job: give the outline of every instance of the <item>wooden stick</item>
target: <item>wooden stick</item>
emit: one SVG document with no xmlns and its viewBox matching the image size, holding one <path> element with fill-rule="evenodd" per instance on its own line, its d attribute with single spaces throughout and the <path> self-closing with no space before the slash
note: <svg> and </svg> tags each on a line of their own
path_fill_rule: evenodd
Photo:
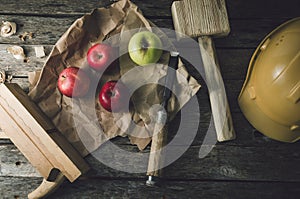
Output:
<svg viewBox="0 0 300 199">
<path fill-rule="evenodd" d="M 233 127 L 233 123 L 231 118 L 231 114 L 229 109 L 229 105 L 227 99 L 224 85 L 220 71 L 220 69 L 217 58 L 215 52 L 213 43 L 211 37 L 203 36 L 198 38 L 199 45 L 202 59 L 204 64 L 206 82 L 209 92 L 212 114 L 217 134 L 217 140 L 221 142 L 224 141 L 231 140 L 235 138 L 235 133 Z"/>
</svg>

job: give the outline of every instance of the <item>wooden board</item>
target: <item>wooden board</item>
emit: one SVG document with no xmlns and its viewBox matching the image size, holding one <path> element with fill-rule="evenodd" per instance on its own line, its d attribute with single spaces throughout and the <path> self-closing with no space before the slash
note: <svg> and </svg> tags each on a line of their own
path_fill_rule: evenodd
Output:
<svg viewBox="0 0 300 199">
<path fill-rule="evenodd" d="M 9 138 L 0 128 L 0 139 L 9 139 Z"/>
<path fill-rule="evenodd" d="M 56 16 L 58 19 L 67 16 L 80 16 L 91 11 L 93 9 L 111 4 L 115 0 L 100 0 L 81 1 L 79 2 L 71 0 L 60 0 L 58 3 L 51 0 L 36 1 L 38 0 L 24 0 L 21 6 L 16 7 L 16 3 L 9 0 L 2 0 L 1 2 L 2 6 L 1 13 L 10 15 L 11 14 L 17 14 L 21 16 L 35 15 L 38 16 Z M 298 10 L 300 2 L 297 0 L 288 0 L 283 3 L 281 0 L 264 0 L 263 2 L 258 0 L 252 1 L 245 1 L 227 0 L 229 17 L 232 18 L 244 19 L 283 18 L 296 17 L 300 15 Z M 164 18 L 172 16 L 170 7 L 174 0 L 158 0 L 154 5 L 152 0 L 132 0 L 132 2 L 136 3 L 146 16 L 150 18 L 157 17 Z"/>
<path fill-rule="evenodd" d="M 244 199 L 262 198 L 266 199 L 283 198 L 297 199 L 300 193 L 297 183 L 288 183 L 276 182 L 272 183 L 263 181 L 254 183 L 250 181 L 211 181 L 207 180 L 191 181 L 169 181 L 165 182 L 165 187 L 156 187 L 152 188 L 145 186 L 143 180 L 133 178 L 129 179 L 121 179 L 93 178 L 80 180 L 72 184 L 66 183 L 62 185 L 60 189 L 48 198 L 51 199 L 62 199 L 99 198 L 185 198 L 189 199 L 194 198 L 202 198 L 219 199 L 220 197 L 225 198 L 241 198 L 240 194 L 242 191 Z M 8 177 L 0 177 L 0 194 L 5 198 L 26 198 L 26 191 L 37 185 L 39 180 L 38 178 L 25 178 L 11 179 Z M 10 184 L 7 183 L 9 180 Z"/>
<path fill-rule="evenodd" d="M 280 143 L 267 138 L 254 130 L 241 113 L 237 103 L 237 97 L 243 83 L 251 56 L 257 46 L 264 36 L 277 26 L 291 18 L 299 16 L 300 0 L 282 0 L 246 1 L 226 0 L 231 29 L 231 33 L 226 38 L 214 39 L 231 110 L 233 121 L 237 135 L 236 140 L 226 143 L 218 144 L 205 159 L 197 159 L 199 150 L 209 123 L 210 113 L 206 85 L 202 82 L 202 87 L 197 96 L 201 105 L 201 120 L 196 138 L 188 151 L 173 164 L 169 166 L 164 179 L 168 181 L 164 187 L 156 189 L 150 189 L 144 186 L 146 178 L 143 174 L 132 174 L 118 171 L 105 166 L 89 156 L 86 160 L 90 163 L 94 170 L 74 184 L 65 183 L 52 198 L 161 198 L 242 198 L 295 198 L 299 198 L 299 185 L 300 177 L 297 171 L 299 165 L 300 143 L 290 144 Z M 21 85 L 23 90 L 28 91 L 27 72 L 41 68 L 46 58 L 40 59 L 34 57 L 34 45 L 44 45 L 47 55 L 55 43 L 73 21 L 94 8 L 112 3 L 110 0 L 93 0 L 89 1 L 63 0 L 56 2 L 52 0 L 39 1 L 35 0 L 24 0 L 21 5 L 9 0 L 1 0 L 0 17 L 1 21 L 10 20 L 15 21 L 19 24 L 17 35 L 7 38 L 0 37 L 0 69 L 6 69 L 9 65 L 9 71 L 14 72 L 16 76 L 12 81 Z M 0 140 L 0 193 L 3 198 L 23 198 L 39 184 L 42 178 L 35 170 L 16 147 L 8 140 Z M 160 27 L 173 29 L 170 7 L 174 0 L 157 0 L 154 4 L 152 0 L 133 0 L 148 18 Z M 24 63 L 14 59 L 6 51 L 6 47 L 14 44 L 21 45 L 32 59 L 29 63 Z M 131 145 L 127 138 L 119 138 L 113 141 L 118 146 L 132 152 L 136 152 L 137 148 Z M 36 33 L 32 40 L 20 41 L 18 35 L 26 31 Z M 188 69 L 201 81 L 201 77 L 196 70 L 189 66 Z M 178 117 L 171 129 L 176 130 L 176 123 L 181 118 Z M 130 160 L 133 165 L 137 164 L 134 160 Z"/>
<path fill-rule="evenodd" d="M 290 183 L 300 181 L 300 174 L 295 172 L 300 164 L 300 154 L 297 152 L 291 153 L 290 151 L 298 150 L 298 145 L 291 146 L 289 145 L 279 145 L 275 143 L 271 144 L 262 139 L 258 139 L 262 143 L 266 143 L 264 148 L 262 145 L 246 147 L 225 145 L 217 145 L 213 148 L 212 152 L 202 159 L 199 158 L 199 145 L 190 147 L 182 157 L 165 169 L 163 179 L 172 180 L 208 180 L 245 181 L 288 182 Z M 4 177 L 9 176 L 17 178 L 20 177 L 36 177 L 40 176 L 18 150 L 13 145 L 1 146 L 0 157 L 4 158 L 0 162 L 2 166 L 0 176 Z M 84 176 L 87 178 L 92 178 L 96 177 L 103 178 L 111 178 L 115 179 L 120 178 L 137 178 L 141 180 L 146 179 L 145 173 L 136 174 L 119 171 L 108 167 L 92 156 L 88 156 L 85 160 L 90 164 L 93 169 Z M 147 162 L 143 162 L 137 159 L 128 159 L 128 165 L 131 165 L 138 170 L 147 166 Z M 125 145 L 124 142 L 113 142 L 128 151 L 137 152 L 136 147 L 129 145 Z M 108 145 L 104 145 L 98 151 L 108 155 L 111 149 Z M 118 164 L 123 156 L 115 155 L 115 163 Z M 6 153 L 10 157 L 5 157 Z M 145 151 L 149 152 L 149 148 Z M 273 157 L 275 153 L 277 156 Z"/>
</svg>

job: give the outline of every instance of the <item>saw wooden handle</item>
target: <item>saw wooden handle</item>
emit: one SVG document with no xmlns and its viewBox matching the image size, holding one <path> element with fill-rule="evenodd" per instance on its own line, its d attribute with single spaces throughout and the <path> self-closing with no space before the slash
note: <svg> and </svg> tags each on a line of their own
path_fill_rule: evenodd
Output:
<svg viewBox="0 0 300 199">
<path fill-rule="evenodd" d="M 215 127 L 217 135 L 217 140 L 220 142 L 235 139 L 235 133 L 231 116 L 229 105 L 227 99 L 224 85 L 216 55 L 214 46 L 211 37 L 207 36 L 203 36 L 198 38 L 199 45 L 205 72 L 206 83 L 208 88 L 210 99 L 212 113 Z"/>
<path fill-rule="evenodd" d="M 38 187 L 32 192 L 28 194 L 28 199 L 38 199 L 47 197 L 49 195 L 55 191 L 64 181 L 66 179 L 64 175 L 60 172 L 57 176 L 54 182 L 45 180 L 44 178 L 40 186 Z"/>
</svg>

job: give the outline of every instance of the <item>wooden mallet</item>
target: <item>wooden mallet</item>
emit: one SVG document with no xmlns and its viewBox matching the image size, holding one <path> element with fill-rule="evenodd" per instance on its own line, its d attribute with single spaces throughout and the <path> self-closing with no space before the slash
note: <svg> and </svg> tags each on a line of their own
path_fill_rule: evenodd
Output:
<svg viewBox="0 0 300 199">
<path fill-rule="evenodd" d="M 182 1 L 175 1 L 172 5 L 172 13 L 175 30 L 181 34 L 177 36 L 184 35 L 191 37 L 198 37 L 199 44 L 202 61 L 204 66 L 206 83 L 209 91 L 210 100 L 213 118 L 218 140 L 220 142 L 234 139 L 235 135 L 229 107 L 227 99 L 224 85 L 211 36 L 218 37 L 229 35 L 230 29 L 226 8 L 225 0 L 184 0 Z"/>
</svg>

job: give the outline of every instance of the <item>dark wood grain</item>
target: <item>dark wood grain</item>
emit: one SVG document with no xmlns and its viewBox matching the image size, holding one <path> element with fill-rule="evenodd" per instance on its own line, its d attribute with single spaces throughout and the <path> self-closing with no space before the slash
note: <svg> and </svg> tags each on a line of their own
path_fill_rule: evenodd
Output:
<svg viewBox="0 0 300 199">
<path fill-rule="evenodd" d="M 14 13 L 20 15 L 43 15 L 50 16 L 81 15 L 90 12 L 92 9 L 109 5 L 115 1 L 111 0 L 104 0 L 100 1 L 96 0 L 84 1 L 80 2 L 80 7 L 76 1 L 70 0 L 63 0 L 59 1 L 47 0 L 40 1 L 34 0 L 13 1 L 7 0 L 2 0 L 0 12 L 2 14 L 10 14 Z M 246 1 L 226 0 L 229 18 L 246 18 L 244 19 L 253 18 L 286 18 L 299 16 L 299 12 L 300 2 L 297 0 L 286 0 L 283 4 L 281 0 L 267 0 L 261 1 L 257 4 L 252 1 Z M 152 17 L 167 17 L 171 16 L 171 12 L 170 8 L 173 0 L 159 0 L 154 2 L 151 0 L 131 0 L 141 9 L 145 16 Z"/>
<path fill-rule="evenodd" d="M 156 187 L 152 188 L 145 186 L 144 180 L 139 181 L 133 180 L 114 180 L 110 181 L 99 179 L 90 179 L 78 182 L 73 185 L 66 186 L 57 191 L 51 198 L 81 198 L 85 195 L 89 196 L 91 198 L 99 198 L 97 197 L 109 198 L 114 197 L 119 198 L 147 198 L 151 199 L 158 198 L 206 198 L 217 199 L 221 197 L 230 199 L 235 198 L 240 198 L 241 196 L 246 199 L 256 198 L 283 198 L 287 196 L 292 199 L 298 197 L 300 191 L 297 187 L 297 183 L 292 184 L 286 183 L 273 183 L 259 182 L 255 183 L 249 182 L 230 182 L 223 181 L 219 182 L 201 181 L 166 181 L 161 187 L 157 188 Z M 87 193 L 82 194 L 82 190 L 88 190 Z"/>
<path fill-rule="evenodd" d="M 300 173 L 298 169 L 300 162 L 300 143 L 289 144 L 277 142 L 262 135 L 251 126 L 241 112 L 237 100 L 241 88 L 245 77 L 250 59 L 255 49 L 262 39 L 273 29 L 289 19 L 300 16 L 299 12 L 300 0 L 280 0 L 248 1 L 226 0 L 231 30 L 227 37 L 214 39 L 227 94 L 237 138 L 231 142 L 218 143 L 205 158 L 199 160 L 199 149 L 202 144 L 208 128 L 211 116 L 210 105 L 206 85 L 196 67 L 186 63 L 187 69 L 203 86 L 197 94 L 200 106 L 201 118 L 196 136 L 188 150 L 177 160 L 165 169 L 163 179 L 165 183 L 160 188 L 150 188 L 145 186 L 145 173 L 136 174 L 123 172 L 111 168 L 98 161 L 93 155 L 85 157 L 93 169 L 73 184 L 66 182 L 51 198 L 231 198 L 299 198 L 300 190 Z M 64 0 L 59 1 L 49 0 L 26 0 L 20 1 L 2 0 L 0 10 L 0 21 L 15 21 L 18 26 L 18 32 L 11 37 L 6 38 L 0 37 L 0 68 L 15 76 L 12 81 L 18 83 L 27 92 L 29 87 L 28 73 L 42 68 L 54 44 L 76 19 L 98 7 L 107 6 L 114 2 L 113 0 L 92 0 L 86 1 Z M 9 140 L 0 140 L 0 198 L 23 198 L 40 184 L 42 178 L 21 153 Z M 137 4 L 146 17 L 159 27 L 173 29 L 170 6 L 174 0 L 131 0 Z M 5 50 L 11 45 L 21 45 L 29 58 L 28 64 L 15 59 Z M 132 152 L 138 152 L 137 147 L 130 144 L 127 138 L 118 137 L 112 140 L 114 144 L 123 149 Z M 182 117 L 178 113 L 169 126 L 169 140 L 176 135 Z M 42 58 L 35 58 L 34 48 L 37 44 L 45 47 L 46 57 Z M 138 169 L 145 167 L 146 163 L 138 159 L 128 158 L 128 164 Z M 19 35 L 25 32 L 34 32 L 34 37 L 25 41 L 19 40 Z M 109 145 L 102 145 L 97 152 L 107 153 L 111 157 Z M 182 50 L 188 52 L 187 47 L 189 43 L 176 43 Z M 186 53 L 187 58 L 196 57 L 195 53 Z M 175 38 L 173 34 L 169 34 L 171 41 L 175 43 Z M 116 155 L 116 163 L 123 157 Z M 148 153 L 149 146 L 144 151 L 138 153 Z M 193 110 L 189 110 L 190 116 L 193 117 Z M 192 52 L 199 51 L 194 46 Z"/>
<path fill-rule="evenodd" d="M 299 187 L 299 183 L 264 182 L 248 182 L 242 181 L 238 182 L 226 181 L 171 181 L 165 181 L 161 187 L 153 187 L 153 188 L 146 186 L 144 180 L 136 179 L 121 179 L 123 178 L 113 179 L 93 178 L 79 180 L 72 184 L 66 182 L 53 195 L 47 198 L 54 199 L 62 199 L 101 198 L 143 198 L 147 199 L 166 198 L 185 198 L 189 199 L 194 198 L 202 198 L 219 199 L 220 197 L 226 199 L 236 199 L 240 198 L 249 199 L 257 198 L 272 199 L 283 199 L 281 198 L 297 199 L 300 193 Z M 0 177 L 0 193 L 3 198 L 27 198 L 28 191 L 32 191 L 39 184 L 40 178 L 18 178 Z"/>
<path fill-rule="evenodd" d="M 10 37 L 0 37 L 0 43 L 15 44 L 23 45 L 27 44 L 34 45 L 54 45 L 61 36 L 75 20 L 82 16 L 47 17 L 41 16 L 21 16 L 13 14 L 8 16 L 4 15 L 0 15 L 0 21 L 12 21 L 16 22 L 18 26 L 17 33 Z M 231 33 L 227 37 L 215 39 L 216 47 L 219 48 L 255 48 L 264 37 L 277 26 L 291 18 L 267 19 L 257 19 L 253 20 L 249 19 L 234 19 L 230 21 Z M 159 19 L 153 18 L 148 19 L 153 22 L 157 27 L 174 30 L 173 24 L 171 18 L 163 18 Z M 23 41 L 20 40 L 19 36 L 25 32 L 30 32 L 34 33 L 34 38 Z M 175 34 L 169 34 L 171 41 L 175 40 Z"/>
<path fill-rule="evenodd" d="M 216 144 L 210 153 L 203 159 L 199 159 L 199 153 L 200 145 L 198 144 L 188 148 L 184 155 L 164 169 L 164 179 L 207 180 L 207 179 L 222 180 L 228 180 L 237 181 L 241 180 L 248 181 L 271 181 L 293 182 L 300 180 L 300 173 L 296 171 L 300 162 L 300 153 L 296 150 L 299 148 L 299 144 L 290 145 L 277 143 L 275 144 L 265 144 L 263 143 L 251 146 L 242 146 L 230 144 Z M 0 156 L 1 158 L 1 176 L 28 177 L 38 177 L 39 175 L 18 150 L 12 145 L 1 146 Z M 113 159 L 111 155 L 112 148 L 109 144 L 103 144 L 94 155 L 90 155 L 86 159 L 93 169 L 86 177 L 108 177 L 115 178 L 119 177 L 130 178 L 137 178 L 144 179 L 145 173 L 136 174 L 123 172 L 109 167 L 100 162 L 97 158 L 97 153 L 101 153 L 104 158 L 112 158 L 111 160 L 117 164 L 125 157 L 118 154 L 114 154 Z M 127 166 L 133 167 L 137 170 L 141 170 L 147 166 L 147 162 L 144 162 L 143 159 L 127 159 Z M 139 153 L 136 147 L 131 145 L 123 145 L 121 148 L 127 151 Z M 169 152 L 177 150 L 184 146 L 172 146 Z M 142 153 L 148 153 L 150 148 L 148 148 Z"/>
<path fill-rule="evenodd" d="M 12 55 L 7 52 L 7 48 L 14 44 L 0 44 L 0 68 L 6 71 L 10 74 L 17 76 L 22 76 L 27 77 L 28 73 L 36 70 L 41 69 L 48 57 L 53 46 L 51 45 L 42 45 L 45 50 L 46 57 L 41 58 L 37 58 L 35 54 L 34 48 L 36 45 L 21 44 L 20 46 L 24 49 L 26 56 L 30 59 L 26 63 L 21 60 L 15 59 Z M 222 75 L 224 80 L 240 80 L 244 79 L 246 74 L 248 65 L 251 57 L 255 49 L 217 49 L 217 55 L 219 59 L 221 70 Z M 187 62 L 184 63 L 188 65 L 188 69 L 195 78 L 199 80 L 202 78 L 200 73 L 197 70 L 196 66 L 191 65 Z M 193 48 L 187 50 L 196 51 L 192 54 L 185 54 L 183 58 L 189 59 L 194 57 L 191 56 L 197 56 L 196 60 L 201 59 L 198 56 L 199 49 Z M 183 48 L 182 51 L 187 49 Z"/>
</svg>

